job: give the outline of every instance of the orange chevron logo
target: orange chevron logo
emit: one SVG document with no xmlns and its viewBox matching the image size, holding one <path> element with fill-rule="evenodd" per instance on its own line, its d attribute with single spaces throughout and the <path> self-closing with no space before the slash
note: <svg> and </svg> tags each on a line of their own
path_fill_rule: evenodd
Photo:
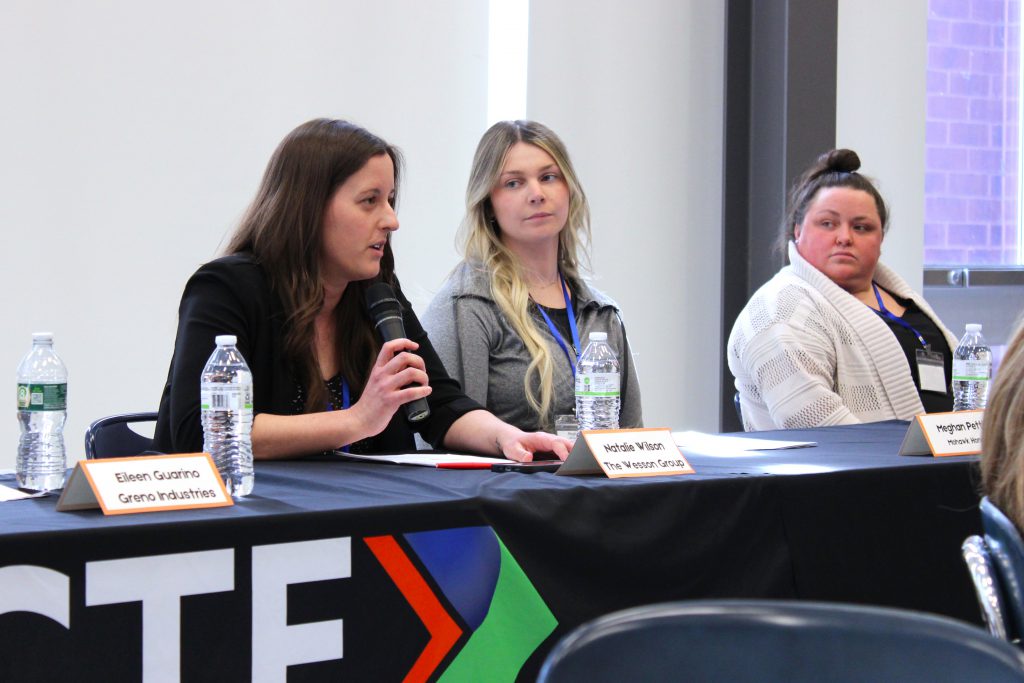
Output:
<svg viewBox="0 0 1024 683">
<path fill-rule="evenodd" d="M 364 541 L 427 629 L 430 639 L 410 670 L 403 679 L 403 683 L 418 683 L 428 681 L 463 634 L 462 630 L 438 599 L 426 581 L 399 545 L 393 536 L 366 537 Z"/>
</svg>

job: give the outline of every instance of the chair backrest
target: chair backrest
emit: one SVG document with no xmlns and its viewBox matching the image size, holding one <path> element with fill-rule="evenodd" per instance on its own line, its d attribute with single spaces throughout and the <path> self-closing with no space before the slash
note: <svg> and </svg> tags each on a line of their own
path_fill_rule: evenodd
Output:
<svg viewBox="0 0 1024 683">
<path fill-rule="evenodd" d="M 971 535 L 963 543 L 961 549 L 963 558 L 967 566 L 978 601 L 983 620 L 992 635 L 1003 640 L 1009 640 L 1006 628 L 1005 614 L 1007 607 L 998 576 L 985 541 L 981 536 Z"/>
<path fill-rule="evenodd" d="M 948 618 L 903 610 L 816 602 L 723 600 L 668 603 L 618 612 L 583 625 L 564 637 L 546 658 L 537 683 L 632 681 L 781 681 L 801 683 L 807 681 L 923 680 L 934 681 L 1024 681 L 1024 653 L 1008 643 L 998 640 L 981 629 Z"/>
<path fill-rule="evenodd" d="M 1006 635 L 1010 640 L 1019 641 L 1024 637 L 1024 542 L 1014 523 L 987 497 L 983 497 L 980 507 L 986 544 L 1005 604 Z"/>
<path fill-rule="evenodd" d="M 134 431 L 129 427 L 129 423 L 146 422 L 156 422 L 157 412 L 143 412 L 110 416 L 94 421 L 85 432 L 85 452 L 88 459 L 139 455 L 152 450 L 152 438 L 144 436 Z"/>
</svg>

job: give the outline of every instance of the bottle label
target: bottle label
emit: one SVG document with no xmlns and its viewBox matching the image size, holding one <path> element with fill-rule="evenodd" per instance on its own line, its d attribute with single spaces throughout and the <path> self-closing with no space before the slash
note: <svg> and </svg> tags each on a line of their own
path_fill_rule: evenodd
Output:
<svg viewBox="0 0 1024 683">
<path fill-rule="evenodd" d="M 583 374 L 577 374 L 575 392 L 577 396 L 606 397 L 618 397 L 620 393 L 620 373 L 601 373 Z"/>
<path fill-rule="evenodd" d="M 211 411 L 229 411 L 238 412 L 242 410 L 253 410 L 252 384 L 235 384 L 201 383 L 201 409 Z"/>
<path fill-rule="evenodd" d="M 990 379 L 991 371 L 991 361 L 987 359 L 968 360 L 966 359 L 953 359 L 953 366 L 952 371 L 953 377 L 953 381 L 986 381 Z"/>
<path fill-rule="evenodd" d="M 29 411 L 66 411 L 66 399 L 67 387 L 66 383 L 41 384 L 19 383 L 17 387 L 17 398 L 18 410 Z"/>
</svg>

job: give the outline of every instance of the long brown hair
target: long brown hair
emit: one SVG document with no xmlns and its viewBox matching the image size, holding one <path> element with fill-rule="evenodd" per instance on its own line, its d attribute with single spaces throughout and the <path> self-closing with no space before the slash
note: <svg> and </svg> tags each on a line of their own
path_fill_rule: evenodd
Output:
<svg viewBox="0 0 1024 683">
<path fill-rule="evenodd" d="M 1020 529 L 1024 530 L 1024 390 L 1024 318 L 1020 319 L 992 383 L 990 396 L 984 413 L 982 429 L 982 453 L 980 462 L 983 490 L 990 498 Z"/>
<path fill-rule="evenodd" d="M 394 165 L 396 202 L 401 169 L 401 154 L 396 148 L 359 126 L 342 120 L 314 119 L 299 126 L 286 136 L 272 155 L 254 199 L 229 242 L 226 253 L 250 252 L 266 273 L 276 294 L 282 299 L 286 314 L 284 347 L 287 361 L 307 389 L 305 412 L 323 411 L 328 393 L 315 354 L 315 319 L 323 304 L 324 290 L 320 274 L 323 223 L 326 207 L 334 192 L 374 156 L 387 153 Z M 380 347 L 363 305 L 363 290 L 375 280 L 395 285 L 393 253 L 389 239 L 385 246 L 379 276 L 371 281 L 349 283 L 335 309 L 336 329 L 336 355 L 342 376 L 357 390 L 362 390 Z"/>
</svg>

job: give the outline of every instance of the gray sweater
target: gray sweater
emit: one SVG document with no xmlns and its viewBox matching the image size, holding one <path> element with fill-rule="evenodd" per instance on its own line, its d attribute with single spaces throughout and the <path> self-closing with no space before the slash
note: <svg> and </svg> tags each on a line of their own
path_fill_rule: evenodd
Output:
<svg viewBox="0 0 1024 683">
<path fill-rule="evenodd" d="M 466 394 L 505 421 L 527 431 L 542 430 L 541 420 L 525 399 L 523 382 L 530 360 L 526 347 L 491 297 L 488 274 L 481 265 L 464 262 L 459 265 L 434 298 L 422 319 L 434 347 L 449 373 L 460 382 Z M 620 428 L 642 427 L 641 397 L 638 380 L 620 312 L 616 303 L 581 280 L 573 280 L 568 284 L 576 297 L 575 314 L 581 345 L 585 347 L 590 331 L 606 331 L 610 345 L 619 357 L 621 380 Z M 575 401 L 573 373 L 563 351 L 539 316 L 534 316 L 541 334 L 548 342 L 553 360 L 553 399 L 548 424 L 553 424 L 555 415 L 574 414 Z"/>
</svg>

